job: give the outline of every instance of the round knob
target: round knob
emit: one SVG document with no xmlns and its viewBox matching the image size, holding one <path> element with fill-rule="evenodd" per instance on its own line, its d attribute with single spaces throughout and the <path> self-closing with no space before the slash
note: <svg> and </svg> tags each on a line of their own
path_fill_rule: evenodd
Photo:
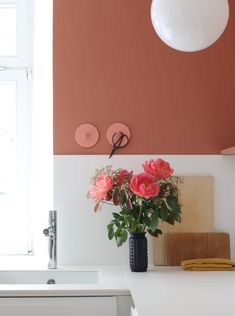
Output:
<svg viewBox="0 0 235 316">
<path fill-rule="evenodd" d="M 44 235 L 48 236 L 49 234 L 49 229 L 44 229 L 43 232 Z"/>
</svg>

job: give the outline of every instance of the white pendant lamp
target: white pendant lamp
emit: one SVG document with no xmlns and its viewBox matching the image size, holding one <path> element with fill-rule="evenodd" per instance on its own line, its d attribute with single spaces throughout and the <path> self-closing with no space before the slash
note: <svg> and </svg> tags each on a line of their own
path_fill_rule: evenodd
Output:
<svg viewBox="0 0 235 316">
<path fill-rule="evenodd" d="M 206 48 L 213 44 L 222 34 L 227 24 L 229 16 L 229 7 L 228 0 L 153 0 L 151 7 L 151 18 L 154 29 L 160 38 L 169 46 L 180 51 L 191 52 L 201 50 Z"/>
</svg>

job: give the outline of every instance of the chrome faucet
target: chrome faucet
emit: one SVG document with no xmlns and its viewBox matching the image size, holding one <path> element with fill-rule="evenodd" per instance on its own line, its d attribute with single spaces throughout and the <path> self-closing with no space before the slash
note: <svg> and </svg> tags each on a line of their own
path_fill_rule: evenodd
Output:
<svg viewBox="0 0 235 316">
<path fill-rule="evenodd" d="M 49 227 L 43 230 L 44 235 L 48 237 L 49 237 L 49 259 L 48 268 L 51 269 L 56 269 L 57 267 L 57 211 L 53 210 L 54 211 L 49 211 Z"/>
</svg>

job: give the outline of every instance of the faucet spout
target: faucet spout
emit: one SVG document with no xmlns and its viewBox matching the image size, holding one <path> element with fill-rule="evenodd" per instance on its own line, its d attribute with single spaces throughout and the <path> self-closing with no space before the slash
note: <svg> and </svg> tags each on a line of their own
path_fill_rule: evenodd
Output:
<svg viewBox="0 0 235 316">
<path fill-rule="evenodd" d="M 48 268 L 51 269 L 56 269 L 57 267 L 57 213 L 54 209 L 53 211 L 49 211 L 49 227 L 43 230 L 44 235 L 48 237 L 49 237 L 49 259 Z"/>
</svg>

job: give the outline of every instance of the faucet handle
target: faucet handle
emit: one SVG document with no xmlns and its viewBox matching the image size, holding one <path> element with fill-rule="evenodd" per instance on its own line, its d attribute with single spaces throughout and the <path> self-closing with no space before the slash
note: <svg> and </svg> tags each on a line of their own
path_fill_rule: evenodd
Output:
<svg viewBox="0 0 235 316">
<path fill-rule="evenodd" d="M 49 236 L 49 229 L 47 228 L 43 230 L 43 234 L 46 236 Z"/>
<path fill-rule="evenodd" d="M 52 236 L 50 235 L 55 234 L 56 230 L 56 227 L 55 226 L 51 226 L 43 230 L 43 234 L 47 236 Z"/>
</svg>

